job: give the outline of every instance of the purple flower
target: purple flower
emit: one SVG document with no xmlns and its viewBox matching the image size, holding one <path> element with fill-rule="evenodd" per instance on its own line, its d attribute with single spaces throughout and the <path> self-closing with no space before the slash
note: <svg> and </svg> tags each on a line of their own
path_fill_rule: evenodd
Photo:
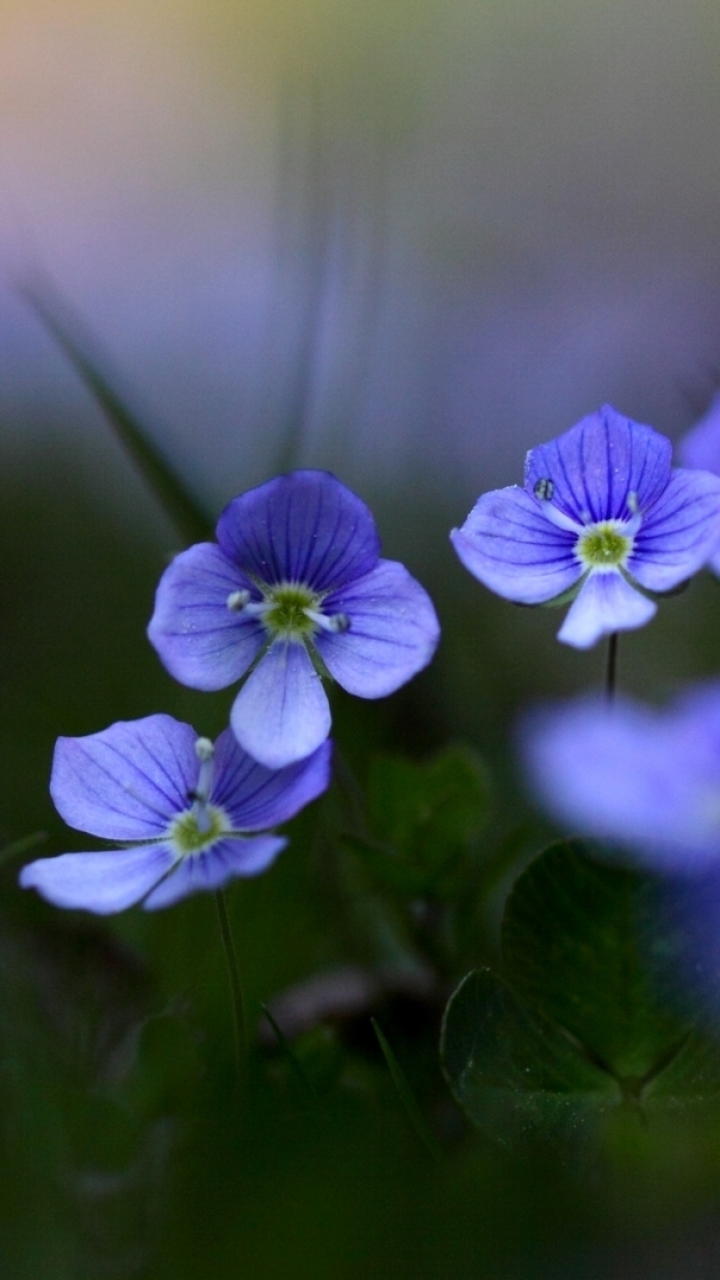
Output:
<svg viewBox="0 0 720 1280">
<path fill-rule="evenodd" d="M 607 405 L 554 440 L 531 451 L 527 456 L 524 488 L 514 486 L 482 495 L 461 528 L 450 535 L 461 561 L 481 582 L 503 597 L 522 604 L 573 603 L 557 636 L 560 640 L 577 648 L 591 647 L 603 634 L 640 627 L 654 615 L 657 607 L 638 588 L 663 593 L 677 586 L 707 562 L 720 541 L 720 478 L 703 471 L 671 470 L 671 442 L 649 427 L 630 421 Z"/>
<path fill-rule="evenodd" d="M 598 699 L 584 698 L 536 713 L 525 721 L 521 749 L 531 784 L 542 804 L 573 832 L 603 838 L 627 847 L 649 865 L 670 871 L 696 871 L 715 863 L 720 870 L 720 680 L 693 688 L 667 710 L 657 710 L 622 699 L 610 705 Z"/>
<path fill-rule="evenodd" d="M 102 852 L 71 853 L 30 862 L 21 872 L 20 885 L 37 889 L 44 898 L 58 906 L 85 909 L 102 915 L 120 911 L 142 900 L 147 910 L 167 906 L 200 890 L 216 890 L 235 877 L 253 876 L 266 869 L 286 844 L 286 839 L 272 834 L 252 834 L 286 821 L 325 790 L 329 782 L 330 742 L 324 743 L 309 759 L 276 772 L 259 765 L 240 748 L 229 730 L 221 734 L 214 746 L 207 738 L 198 738 L 192 727 L 163 714 L 131 722 L 120 722 L 99 733 L 79 738 L 60 738 L 56 744 L 50 788 L 57 809 L 69 826 L 120 843 L 122 847 Z"/>
<path fill-rule="evenodd" d="M 711 472 L 716 475 L 720 475 L 720 393 L 717 393 L 704 416 L 678 443 L 678 454 L 683 465 L 689 468 L 700 468 Z M 720 574 L 720 549 L 716 549 L 708 563 L 715 573 Z"/>
<path fill-rule="evenodd" d="M 321 677 L 328 674 L 350 693 L 375 699 L 395 691 L 431 660 L 440 630 L 430 597 L 399 563 L 379 558 L 379 542 L 373 519 L 366 505 L 328 472 L 305 470 L 277 478 L 233 500 L 222 513 L 217 528 L 218 544 L 201 543 L 178 555 L 161 578 L 148 634 L 168 671 L 182 683 L 204 690 L 217 690 L 247 676 L 231 711 L 231 725 L 239 743 L 257 760 L 271 768 L 281 767 L 314 752 L 330 731 L 330 710 Z"/>
</svg>

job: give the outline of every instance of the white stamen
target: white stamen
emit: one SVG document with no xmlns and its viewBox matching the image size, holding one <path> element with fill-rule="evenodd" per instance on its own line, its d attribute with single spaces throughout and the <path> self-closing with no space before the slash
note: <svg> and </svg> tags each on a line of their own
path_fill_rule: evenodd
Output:
<svg viewBox="0 0 720 1280">
<path fill-rule="evenodd" d="M 227 608 L 234 612 L 241 612 L 249 602 L 250 598 L 250 593 L 247 589 L 243 589 L 232 592 L 228 596 L 226 602 Z"/>
<path fill-rule="evenodd" d="M 583 525 L 561 511 L 547 498 L 540 498 L 541 508 L 548 521 L 556 527 L 560 529 L 578 534 L 582 531 Z"/>
<path fill-rule="evenodd" d="M 304 608 L 303 613 L 316 625 L 321 629 L 327 632 L 336 634 L 347 631 L 350 627 L 350 620 L 346 614 L 340 613 L 328 616 L 318 611 L 311 608 Z"/>
<path fill-rule="evenodd" d="M 195 741 L 195 752 L 200 764 L 198 782 L 193 794 L 193 811 L 199 832 L 205 832 L 211 829 L 212 824 L 208 809 L 208 801 L 212 789 L 214 769 L 213 761 L 215 748 L 213 743 L 209 739 L 202 737 Z"/>
</svg>

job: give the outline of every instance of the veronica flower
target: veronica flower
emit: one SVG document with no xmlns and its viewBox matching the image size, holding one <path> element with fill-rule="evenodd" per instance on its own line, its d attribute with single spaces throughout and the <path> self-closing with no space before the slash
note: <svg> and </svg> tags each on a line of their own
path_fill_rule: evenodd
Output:
<svg viewBox="0 0 720 1280">
<path fill-rule="evenodd" d="M 167 906 L 201 890 L 216 890 L 235 877 L 253 876 L 266 869 L 288 841 L 266 830 L 285 821 L 325 790 L 329 782 L 330 743 L 325 743 L 306 761 L 275 772 L 256 763 L 241 749 L 228 729 L 214 744 L 168 715 L 153 715 L 135 722 L 120 722 L 99 733 L 79 738 L 60 738 L 56 744 L 50 788 L 56 807 L 69 826 L 120 843 L 122 847 L 100 852 L 83 852 L 39 859 L 22 868 L 20 885 L 34 888 L 56 906 L 87 909 L 100 915 L 120 911 L 140 901 L 147 910 Z"/>
<path fill-rule="evenodd" d="M 720 393 L 717 393 L 712 401 L 706 413 L 686 435 L 678 443 L 678 453 L 681 461 L 686 467 L 704 469 L 720 476 Z M 715 573 L 720 574 L 720 549 L 716 549 L 708 563 Z"/>
<path fill-rule="evenodd" d="M 607 839 L 628 848 L 647 864 L 672 871 L 696 871 L 715 864 L 720 871 L 720 680 L 693 688 L 668 709 L 658 710 L 620 699 L 613 703 L 584 698 L 536 713 L 525 721 L 522 739 L 524 761 L 533 790 L 545 807 L 573 832 Z"/>
<path fill-rule="evenodd" d="M 373 518 L 364 503 L 327 472 L 306 470 L 277 478 L 233 500 L 222 513 L 217 528 L 218 544 L 201 543 L 178 555 L 161 578 L 148 634 L 168 671 L 182 683 L 204 690 L 217 690 L 247 676 L 231 711 L 231 726 L 241 746 L 267 767 L 280 768 L 315 751 L 330 730 L 330 711 L 321 676 L 328 674 L 349 692 L 369 699 L 391 694 L 430 661 L 439 637 L 439 625 L 429 597 L 401 564 L 379 558 L 379 542 Z"/>
<path fill-rule="evenodd" d="M 573 603 L 557 636 L 560 640 L 577 648 L 590 647 L 604 634 L 640 627 L 654 615 L 657 606 L 641 591 L 668 592 L 697 571 L 712 555 L 720 541 L 720 478 L 703 471 L 671 470 L 671 442 L 649 427 L 632 422 L 607 405 L 554 440 L 528 452 L 524 487 L 514 486 L 482 495 L 461 528 L 450 534 L 459 558 L 475 577 L 502 597 L 522 604 Z"/>
</svg>

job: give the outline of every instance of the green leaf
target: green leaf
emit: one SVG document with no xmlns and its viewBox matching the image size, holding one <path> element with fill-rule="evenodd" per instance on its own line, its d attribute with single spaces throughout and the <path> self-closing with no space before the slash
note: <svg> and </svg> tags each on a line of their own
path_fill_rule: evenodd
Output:
<svg viewBox="0 0 720 1280">
<path fill-rule="evenodd" d="M 569 1137 L 577 1137 L 594 1128 L 602 1114 L 621 1101 L 620 1090 L 611 1076 L 585 1059 L 571 1039 L 549 1020 L 517 998 L 506 983 L 489 969 L 471 972 L 451 997 L 444 1016 L 441 1040 L 442 1066 L 454 1095 L 472 1122 L 489 1136 L 510 1145 L 529 1133 L 548 1137 L 560 1131 Z"/>
<path fill-rule="evenodd" d="M 418 1138 L 431 1158 L 437 1163 L 440 1161 L 440 1151 L 434 1139 L 427 1128 L 424 1118 L 411 1090 L 406 1077 L 393 1050 L 378 1023 L 372 1016 L 371 1023 L 387 1065 L 397 1093 L 408 1119 Z"/>
<path fill-rule="evenodd" d="M 374 875 L 392 887 L 414 894 L 433 892 L 441 896 L 453 896 L 469 865 L 475 863 L 477 838 L 487 820 L 489 808 L 489 785 L 484 765 L 470 749 L 460 746 L 449 746 L 426 762 L 416 763 L 394 756 L 377 756 L 371 766 L 368 788 L 368 807 L 371 826 L 378 840 L 363 840 L 361 852 Z"/>
<path fill-rule="evenodd" d="M 628 1084 L 630 1091 L 672 1053 L 687 1032 L 687 1023 L 664 1001 L 653 979 L 654 958 L 663 952 L 665 941 L 663 913 L 659 909 L 657 881 L 646 875 L 595 860 L 589 845 L 570 840 L 551 847 L 532 862 L 518 880 L 507 902 L 502 929 L 502 950 L 506 975 L 516 994 L 571 1034 L 592 1058 Z"/>
<path fill-rule="evenodd" d="M 186 483 L 153 440 L 151 431 L 130 409 L 101 369 L 102 358 L 90 353 L 93 341 L 80 333 L 80 324 L 57 293 L 44 283 L 42 287 L 26 285 L 21 291 L 40 319 L 55 338 L 102 409 L 122 444 L 146 480 L 182 536 L 190 542 L 205 541 L 212 535 L 213 523 Z"/>
</svg>

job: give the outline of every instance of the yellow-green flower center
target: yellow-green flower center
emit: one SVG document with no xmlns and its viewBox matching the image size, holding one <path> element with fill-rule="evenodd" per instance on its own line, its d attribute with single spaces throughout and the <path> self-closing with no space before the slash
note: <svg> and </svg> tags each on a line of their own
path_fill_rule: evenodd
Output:
<svg viewBox="0 0 720 1280">
<path fill-rule="evenodd" d="M 301 640 L 310 636 L 315 631 L 315 624 L 312 618 L 307 615 L 307 610 L 317 611 L 321 599 L 306 587 L 296 584 L 281 584 L 266 591 L 266 601 L 269 606 L 263 615 L 263 623 L 273 637 L 278 636 L 285 639 Z"/>
<path fill-rule="evenodd" d="M 179 814 L 173 821 L 168 832 L 168 837 L 179 856 L 184 857 L 197 853 L 209 847 L 232 830 L 228 817 L 222 808 L 209 804 L 203 804 Z"/>
<path fill-rule="evenodd" d="M 599 570 L 625 567 L 629 555 L 633 546 L 633 538 L 622 531 L 622 525 L 616 521 L 603 521 L 588 527 L 580 536 L 576 545 L 576 552 L 586 568 Z"/>
</svg>

